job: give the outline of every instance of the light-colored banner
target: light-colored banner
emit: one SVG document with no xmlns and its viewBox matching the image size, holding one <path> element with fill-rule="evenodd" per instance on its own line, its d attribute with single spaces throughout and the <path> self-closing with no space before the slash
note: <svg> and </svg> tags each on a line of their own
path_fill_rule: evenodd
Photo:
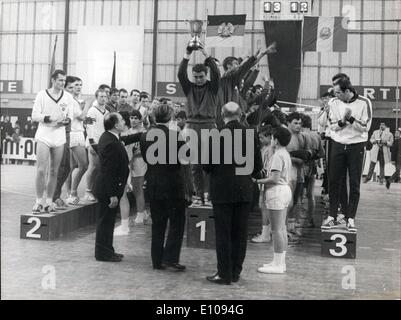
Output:
<svg viewBox="0 0 401 320">
<path fill-rule="evenodd" d="M 16 142 L 8 140 L 4 140 L 2 143 L 2 157 L 5 159 L 29 160 L 36 160 L 36 152 L 37 142 L 32 138 L 20 138 L 20 142 Z"/>
<path fill-rule="evenodd" d="M 142 87 L 143 57 L 144 35 L 144 30 L 143 26 L 79 26 L 77 36 L 77 44 L 76 71 L 74 75 L 80 77 L 83 81 L 83 94 L 94 94 L 99 85 L 106 84 L 110 86 L 112 77 L 114 58 L 114 52 L 116 52 L 116 84 L 117 88 L 124 88 L 128 90 Z"/>
</svg>

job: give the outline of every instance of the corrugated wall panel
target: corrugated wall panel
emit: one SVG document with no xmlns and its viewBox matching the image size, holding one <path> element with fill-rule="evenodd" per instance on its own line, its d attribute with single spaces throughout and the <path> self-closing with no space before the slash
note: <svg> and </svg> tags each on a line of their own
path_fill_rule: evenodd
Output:
<svg viewBox="0 0 401 320">
<path fill-rule="evenodd" d="M 150 65 L 144 65 L 143 72 L 143 87 L 141 88 L 137 88 L 140 90 L 144 90 L 148 92 L 152 91 L 151 90 L 152 76 L 152 66 Z"/>
<path fill-rule="evenodd" d="M 4 6 L 5 8 L 3 16 L 4 22 L 4 30 L 6 31 L 17 30 L 18 20 L 16 19 L 19 5 L 18 3 L 5 3 Z"/>
<path fill-rule="evenodd" d="M 331 67 L 321 66 L 320 69 L 321 75 L 320 84 L 324 85 L 327 84 L 331 84 L 331 80 L 332 76 L 338 73 L 338 67 Z M 318 94 L 318 92 L 315 93 Z"/>
<path fill-rule="evenodd" d="M 397 0 L 395 1 L 389 0 L 391 1 L 384 1 L 385 7 L 385 15 L 386 19 L 401 19 L 401 1 Z M 398 26 L 396 22 L 385 22 L 383 27 L 390 29 L 394 29 Z"/>
<path fill-rule="evenodd" d="M 384 81 L 383 85 L 386 86 L 396 86 L 396 69 L 384 69 Z M 401 74 L 399 78 L 400 80 L 401 78 Z"/>
<path fill-rule="evenodd" d="M 122 1 L 121 4 L 121 25 L 136 25 L 137 21 L 136 20 L 134 24 L 134 16 L 136 19 L 137 15 L 134 14 L 138 12 L 137 6 L 138 4 L 133 1 Z M 131 10 L 133 10 L 132 14 L 131 15 Z M 135 4 L 135 8 L 134 10 L 134 6 Z"/>
<path fill-rule="evenodd" d="M 393 35 L 387 34 L 384 39 L 385 52 L 384 53 L 384 66 L 390 66 L 395 67 L 397 62 L 397 35 Z M 401 64 L 401 59 L 400 62 Z"/>
<path fill-rule="evenodd" d="M 380 66 L 381 64 L 382 41 L 382 37 L 383 36 L 379 35 L 374 34 L 376 35 L 364 35 L 363 52 L 363 57 L 364 65 L 367 66 Z"/>
<path fill-rule="evenodd" d="M 318 52 L 314 52 L 310 51 L 311 52 L 305 52 L 304 57 L 304 65 L 307 66 L 316 66 L 318 62 L 318 57 L 319 53 Z"/>
<path fill-rule="evenodd" d="M 70 74 L 79 76 L 76 74 L 75 65 L 77 58 L 76 60 L 77 48 L 77 34 L 75 33 L 71 33 L 73 34 L 69 34 L 69 48 L 68 46 L 69 67 L 67 72 Z M 73 67 L 73 68 L 70 67 L 74 66 Z"/>
<path fill-rule="evenodd" d="M 153 34 L 147 33 L 145 33 L 144 40 L 144 51 L 143 60 L 144 64 L 152 64 L 152 58 L 153 40 Z"/>
<path fill-rule="evenodd" d="M 101 6 L 100 6 L 98 1 L 87 1 L 86 4 L 86 10 L 85 25 L 101 25 Z"/>
<path fill-rule="evenodd" d="M 380 86 L 381 73 L 381 69 L 379 68 L 363 68 L 362 71 L 362 80 L 361 85 L 365 85 Z"/>
<path fill-rule="evenodd" d="M 179 0 L 177 1 L 179 10 L 177 12 L 177 19 L 180 20 L 191 20 L 195 19 L 195 12 L 194 10 L 195 0 Z M 202 18 L 203 20 L 203 15 Z"/>
<path fill-rule="evenodd" d="M 370 20 L 374 20 L 381 19 L 382 13 L 382 1 L 374 0 L 376 1 L 365 1 L 364 12 L 362 20 L 363 19 Z M 379 30 L 383 27 L 381 22 L 365 22 L 363 23 L 364 29 L 373 30 Z"/>
<path fill-rule="evenodd" d="M 351 68 L 342 68 L 341 72 L 345 73 L 349 76 L 352 81 L 353 84 L 355 85 L 359 85 L 361 84 L 359 68 L 358 67 L 355 67 Z"/>
<path fill-rule="evenodd" d="M 32 65 L 30 64 L 26 64 L 24 68 L 23 83 L 23 92 L 31 92 L 32 82 Z"/>
<path fill-rule="evenodd" d="M 116 20 L 114 16 L 113 15 L 113 2 L 111 1 L 105 1 L 101 4 L 103 4 L 102 15 L 102 25 L 111 25 L 115 24 L 113 22 Z M 119 2 L 116 2 L 117 5 L 119 5 Z"/>
<path fill-rule="evenodd" d="M 216 4 L 216 14 L 233 14 L 234 12 L 234 0 L 230 0 L 220 1 L 214 0 L 216 1 L 215 6 Z"/>
<path fill-rule="evenodd" d="M 153 15 L 154 11 L 153 1 L 149 1 L 141 0 L 140 3 L 140 12 L 139 19 L 140 17 L 139 23 L 140 25 L 144 25 L 145 29 L 153 29 L 153 23 L 154 19 Z"/>
<path fill-rule="evenodd" d="M 1 50 L 3 52 L 1 56 L 2 56 L 2 60 L 6 63 L 15 63 L 15 54 L 17 42 L 17 37 L 14 35 L 3 35 L 2 38 L 3 38 Z"/>
<path fill-rule="evenodd" d="M 70 19 L 69 21 L 70 25 L 70 29 L 77 29 L 79 25 L 83 25 L 84 23 L 84 18 L 86 9 L 85 6 L 85 2 L 83 1 L 74 1 L 70 3 Z"/>
<path fill-rule="evenodd" d="M 185 53 L 186 48 L 188 41 L 190 37 L 188 34 L 177 34 L 176 40 L 177 44 L 175 61 L 178 65 L 180 63 Z"/>
<path fill-rule="evenodd" d="M 360 43 L 359 39 L 360 39 L 359 35 L 353 34 L 348 34 L 348 37 L 347 52 L 341 53 L 342 65 L 351 66 L 359 66 L 360 62 L 359 51 L 360 53 Z"/>
<path fill-rule="evenodd" d="M 316 96 L 316 91 L 318 87 L 317 81 L 318 73 L 318 68 L 316 67 L 304 67 L 304 71 L 302 77 L 302 78 L 299 95 L 301 97 L 304 99 L 314 99 Z"/>
</svg>

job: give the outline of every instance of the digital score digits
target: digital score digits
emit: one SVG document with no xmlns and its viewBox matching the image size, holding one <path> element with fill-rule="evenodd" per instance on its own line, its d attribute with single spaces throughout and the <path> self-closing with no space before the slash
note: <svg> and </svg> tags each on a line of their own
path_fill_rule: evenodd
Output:
<svg viewBox="0 0 401 320">
<path fill-rule="evenodd" d="M 307 1 L 262 1 L 262 10 L 263 20 L 302 20 L 304 15 L 310 15 L 312 10 L 311 5 L 311 0 Z"/>
</svg>

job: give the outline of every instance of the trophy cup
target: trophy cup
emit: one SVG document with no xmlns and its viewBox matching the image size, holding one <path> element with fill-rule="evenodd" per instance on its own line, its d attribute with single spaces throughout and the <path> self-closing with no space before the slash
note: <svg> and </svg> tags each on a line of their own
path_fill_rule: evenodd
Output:
<svg viewBox="0 0 401 320">
<path fill-rule="evenodd" d="M 202 32 L 202 29 L 203 21 L 199 20 L 193 20 L 189 21 L 190 26 L 190 30 L 192 37 L 190 41 L 188 46 L 194 50 L 198 50 L 199 49 L 201 45 L 200 36 Z"/>
</svg>

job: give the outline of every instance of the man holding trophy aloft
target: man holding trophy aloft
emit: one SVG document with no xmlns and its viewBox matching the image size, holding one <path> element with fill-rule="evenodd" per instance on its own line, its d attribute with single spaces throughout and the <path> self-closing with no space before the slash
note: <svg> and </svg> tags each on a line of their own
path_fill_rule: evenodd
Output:
<svg viewBox="0 0 401 320">
<path fill-rule="evenodd" d="M 194 204 L 200 206 L 205 204 L 209 204 L 205 195 L 207 182 L 205 174 L 202 169 L 201 161 L 201 129 L 211 129 L 216 128 L 216 107 L 218 103 L 218 96 L 220 73 L 218 68 L 214 60 L 206 51 L 199 37 L 202 31 L 202 21 L 196 20 L 190 22 L 193 37 L 189 42 L 178 72 L 178 78 L 185 94 L 187 99 L 187 127 L 197 132 L 198 138 L 198 158 L 192 166 L 196 196 Z M 194 82 L 189 81 L 187 71 L 189 60 L 193 51 L 199 50 L 206 58 L 204 63 L 193 66 L 192 71 Z M 210 70 L 210 80 L 207 79 L 208 67 Z"/>
</svg>

